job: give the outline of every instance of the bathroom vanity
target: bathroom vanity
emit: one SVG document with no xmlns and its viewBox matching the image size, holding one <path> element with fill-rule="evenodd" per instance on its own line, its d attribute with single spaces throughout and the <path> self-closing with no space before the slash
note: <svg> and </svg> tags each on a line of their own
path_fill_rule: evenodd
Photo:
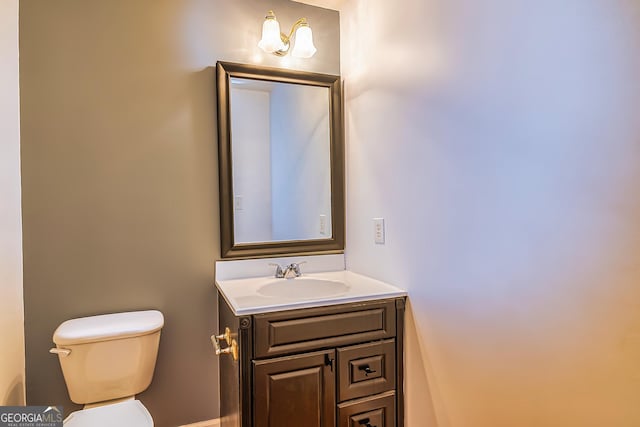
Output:
<svg viewBox="0 0 640 427">
<path fill-rule="evenodd" d="M 218 281 L 219 326 L 222 334 L 213 338 L 220 349 L 220 407 L 222 427 L 285 427 L 289 426 L 332 427 L 403 427 L 403 344 L 405 293 L 396 288 L 350 272 L 342 271 L 289 280 L 268 278 Z M 260 295 L 260 289 L 280 283 L 285 287 L 296 285 L 296 279 L 302 288 L 310 278 L 315 286 L 322 281 L 348 284 L 348 290 L 332 297 L 299 299 L 290 298 L 288 303 L 282 298 Z M 367 284 L 371 293 L 367 295 Z"/>
<path fill-rule="evenodd" d="M 212 337 L 220 367 L 220 410 L 222 427 L 404 427 L 403 366 L 405 292 L 394 286 L 345 270 L 344 147 L 341 77 L 218 61 L 216 69 L 219 144 L 221 257 L 230 261 L 216 262 L 216 284 L 218 291 L 219 332 Z M 247 134 L 248 127 L 262 132 Z"/>
</svg>

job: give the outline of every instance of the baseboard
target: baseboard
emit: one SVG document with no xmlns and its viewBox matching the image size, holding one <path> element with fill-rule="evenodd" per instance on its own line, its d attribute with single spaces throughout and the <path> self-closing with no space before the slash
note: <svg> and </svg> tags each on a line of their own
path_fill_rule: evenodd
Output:
<svg viewBox="0 0 640 427">
<path fill-rule="evenodd" d="M 203 421 L 191 424 L 180 426 L 181 427 L 219 427 L 220 425 L 220 420 L 218 419 L 213 419 L 211 420 Z"/>
</svg>

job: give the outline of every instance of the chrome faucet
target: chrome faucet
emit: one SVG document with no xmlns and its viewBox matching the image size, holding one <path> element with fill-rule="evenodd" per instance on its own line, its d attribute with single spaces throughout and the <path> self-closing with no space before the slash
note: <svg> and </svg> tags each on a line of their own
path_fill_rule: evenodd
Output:
<svg viewBox="0 0 640 427">
<path fill-rule="evenodd" d="M 283 278 L 285 277 L 284 274 L 282 267 L 278 264 L 273 263 L 269 263 L 270 266 L 275 266 L 276 268 L 276 269 L 274 277 L 277 278 Z"/>
<path fill-rule="evenodd" d="M 298 263 L 292 263 L 283 268 L 280 265 L 272 263 L 268 264 L 276 267 L 275 278 L 282 278 L 291 279 L 302 276 L 302 274 L 299 266 L 307 262 L 305 261 Z"/>
<path fill-rule="evenodd" d="M 300 262 L 302 263 L 292 263 L 285 268 L 284 273 L 284 278 L 289 279 L 300 277 L 302 274 L 299 266 L 305 262 Z"/>
</svg>

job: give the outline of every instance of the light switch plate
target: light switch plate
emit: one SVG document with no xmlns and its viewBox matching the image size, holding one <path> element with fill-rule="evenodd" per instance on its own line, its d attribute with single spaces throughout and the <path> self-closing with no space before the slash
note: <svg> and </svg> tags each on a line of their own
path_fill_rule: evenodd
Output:
<svg viewBox="0 0 640 427">
<path fill-rule="evenodd" d="M 375 218 L 373 219 L 374 225 L 374 240 L 376 244 L 384 244 L 385 242 L 385 233 L 384 218 Z"/>
<path fill-rule="evenodd" d="M 244 210 L 243 196 L 239 195 L 238 195 L 234 197 L 234 210 L 236 211 L 240 211 Z"/>
</svg>

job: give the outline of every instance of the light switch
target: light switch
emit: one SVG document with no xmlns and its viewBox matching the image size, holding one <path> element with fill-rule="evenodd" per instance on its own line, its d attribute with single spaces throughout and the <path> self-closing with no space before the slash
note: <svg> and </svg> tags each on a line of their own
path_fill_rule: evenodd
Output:
<svg viewBox="0 0 640 427">
<path fill-rule="evenodd" d="M 374 240 L 376 244 L 384 244 L 385 242 L 385 237 L 384 218 L 375 218 L 373 219 L 374 223 Z"/>
<path fill-rule="evenodd" d="M 243 196 L 239 195 L 234 197 L 234 210 L 237 211 L 241 211 L 244 209 L 243 202 Z"/>
</svg>

